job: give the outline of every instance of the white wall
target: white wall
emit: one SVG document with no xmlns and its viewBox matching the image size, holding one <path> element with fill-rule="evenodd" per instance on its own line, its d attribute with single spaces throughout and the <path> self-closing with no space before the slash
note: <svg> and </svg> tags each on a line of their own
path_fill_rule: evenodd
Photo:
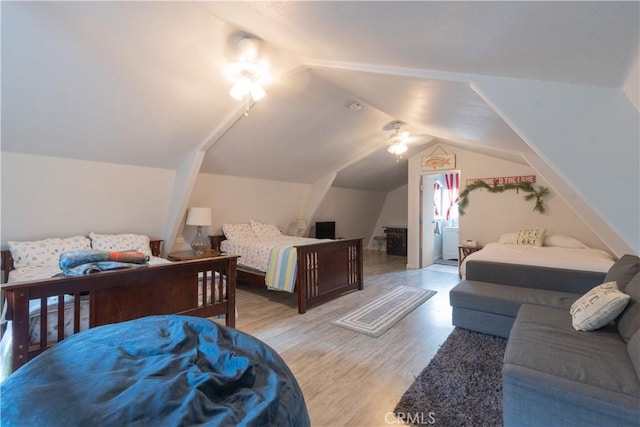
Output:
<svg viewBox="0 0 640 427">
<path fill-rule="evenodd" d="M 548 178 L 565 200 L 570 200 L 583 219 L 588 222 L 613 253 L 618 256 L 628 253 L 638 253 L 640 248 L 640 169 L 637 162 L 640 157 L 640 113 L 621 88 L 611 88 L 553 82 L 487 77 L 478 77 L 472 86 L 479 94 L 536 153 L 557 176 Z M 621 190 L 616 191 L 615 185 L 622 186 Z"/>
<path fill-rule="evenodd" d="M 549 233 L 566 235 L 579 239 L 591 247 L 608 250 L 606 246 L 588 226 L 554 191 L 544 201 L 546 212 L 542 214 L 533 211 L 534 201 L 525 201 L 522 191 L 518 194 L 513 190 L 497 193 L 490 193 L 481 188 L 470 193 L 465 215 L 461 216 L 459 222 L 459 241 L 476 240 L 483 244 L 497 240 L 501 233 L 512 232 L 525 228 L 546 228 Z M 536 185 L 548 186 L 544 178 L 534 172 L 531 167 L 475 153 L 458 148 L 443 145 L 448 153 L 457 154 L 456 163 L 461 175 L 461 191 L 465 188 L 465 179 L 507 176 L 537 175 Z M 432 147 L 409 159 L 409 181 L 408 266 L 416 268 L 418 257 L 418 206 L 420 163 L 421 157 L 429 153 Z"/>
<path fill-rule="evenodd" d="M 84 234 L 93 231 L 101 233 L 141 233 L 160 239 L 163 235 L 175 173 L 171 170 L 88 161 L 2 152 L 1 187 L 1 239 L 3 247 L 10 240 L 29 240 Z"/>
<path fill-rule="evenodd" d="M 370 236 L 368 241 L 364 242 L 371 248 L 373 248 L 373 236 L 384 235 L 384 226 L 392 226 L 407 227 L 408 199 L 408 186 L 404 185 L 388 193 L 387 194 L 382 208 L 378 217 L 374 228 Z"/>
<path fill-rule="evenodd" d="M 296 220 L 301 214 L 311 188 L 310 184 L 304 184 L 247 178 L 204 173 L 200 173 L 190 197 L 189 206 L 210 207 L 212 211 L 212 226 L 207 230 L 207 234 L 222 234 L 221 225 L 225 223 L 244 223 L 254 220 L 264 223 L 275 224 L 282 232 L 286 232 L 289 223 Z M 186 247 L 195 234 L 195 227 L 184 227 L 183 232 Z"/>
<path fill-rule="evenodd" d="M 364 238 L 363 246 L 367 246 L 367 240 L 371 234 L 374 227 L 380 211 L 385 201 L 386 193 L 331 187 L 326 196 L 318 208 L 310 224 L 313 226 L 314 222 L 319 221 L 336 221 L 336 237 L 353 238 Z"/>
<path fill-rule="evenodd" d="M 634 106 L 635 106 L 636 110 L 640 110 L 640 56 L 638 56 L 635 61 L 631 67 L 623 86 L 623 90 L 626 95 Z"/>
</svg>

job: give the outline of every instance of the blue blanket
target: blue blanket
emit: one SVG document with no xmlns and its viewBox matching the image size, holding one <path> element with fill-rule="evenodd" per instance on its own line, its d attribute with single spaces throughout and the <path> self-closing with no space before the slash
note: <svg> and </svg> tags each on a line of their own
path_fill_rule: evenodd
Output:
<svg viewBox="0 0 640 427">
<path fill-rule="evenodd" d="M 218 426 L 309 426 L 310 422 L 301 390 L 291 371 L 275 351 L 254 337 L 205 319 L 185 316 L 153 316 L 126 322 L 94 328 L 66 339 L 32 360 L 12 374 L 0 387 L 2 426 L 74 426 L 78 425 L 175 426 L 205 425 Z"/>
<path fill-rule="evenodd" d="M 79 249 L 71 251 L 60 253 L 59 266 L 62 271 L 59 276 L 78 276 L 104 271 L 145 266 L 149 260 L 149 257 L 138 251 L 108 251 L 88 249 Z"/>
</svg>

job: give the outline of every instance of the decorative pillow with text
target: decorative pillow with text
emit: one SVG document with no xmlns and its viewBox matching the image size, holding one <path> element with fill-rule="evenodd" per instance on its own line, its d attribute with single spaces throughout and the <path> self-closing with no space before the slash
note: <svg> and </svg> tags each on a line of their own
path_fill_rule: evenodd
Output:
<svg viewBox="0 0 640 427">
<path fill-rule="evenodd" d="M 630 296 L 620 291 L 615 281 L 604 283 L 595 287 L 589 291 L 571 305 L 570 312 L 574 329 L 581 331 L 591 331 L 602 327 L 616 319 L 625 308 L 629 302 Z"/>
<path fill-rule="evenodd" d="M 545 229 L 527 229 L 525 230 L 520 230 L 516 238 L 515 245 L 528 245 L 541 247 L 543 244 Z"/>
</svg>

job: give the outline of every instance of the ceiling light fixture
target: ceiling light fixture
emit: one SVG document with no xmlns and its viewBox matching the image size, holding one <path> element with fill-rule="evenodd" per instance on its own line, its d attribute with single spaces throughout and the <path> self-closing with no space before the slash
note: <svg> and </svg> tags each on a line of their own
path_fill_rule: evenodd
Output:
<svg viewBox="0 0 640 427">
<path fill-rule="evenodd" d="M 261 41 L 255 38 L 249 37 L 242 37 L 239 42 L 239 54 L 238 61 L 228 64 L 225 71 L 227 79 L 231 81 L 233 85 L 229 93 L 234 99 L 245 102 L 245 114 L 246 116 L 253 103 L 263 98 L 266 94 L 263 85 L 269 81 L 269 68 L 266 61 L 260 60 L 259 56 Z"/>
<path fill-rule="evenodd" d="M 409 132 L 404 132 L 400 133 L 400 127 L 402 123 L 396 120 L 392 125 L 395 132 L 390 136 L 390 145 L 387 150 L 390 153 L 396 155 L 396 161 L 398 162 L 402 159 L 403 155 L 408 149 L 406 144 L 408 140 L 409 136 Z"/>
</svg>

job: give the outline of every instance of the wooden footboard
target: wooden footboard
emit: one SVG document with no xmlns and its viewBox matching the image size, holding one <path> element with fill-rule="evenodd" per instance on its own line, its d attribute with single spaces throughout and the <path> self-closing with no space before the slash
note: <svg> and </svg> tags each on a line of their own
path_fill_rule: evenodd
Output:
<svg viewBox="0 0 640 427">
<path fill-rule="evenodd" d="M 348 291 L 363 289 L 363 266 L 362 239 L 346 239 L 309 245 L 297 246 L 297 269 L 296 290 L 298 297 L 298 310 L 301 314 L 305 313 L 306 308 L 332 299 Z"/>
<path fill-rule="evenodd" d="M 235 293 L 237 256 L 225 256 L 216 258 L 188 261 L 112 271 L 77 277 L 63 277 L 34 282 L 23 282 L 1 285 L 7 300 L 7 319 L 12 321 L 13 346 L 12 369 L 16 369 L 56 342 L 64 340 L 64 327 L 58 327 L 56 340 L 47 339 L 47 310 L 40 310 L 40 343 L 29 344 L 30 337 L 29 300 L 40 300 L 40 307 L 47 307 L 47 297 L 55 297 L 57 308 L 57 325 L 65 325 L 73 316 L 73 334 L 80 331 L 81 298 L 89 300 L 89 328 L 153 315 L 176 314 L 206 317 L 225 315 L 227 326 L 235 327 Z M 65 318 L 64 295 L 74 296 L 72 311 L 69 318 Z M 222 295 L 221 300 L 216 301 L 215 295 Z"/>
<path fill-rule="evenodd" d="M 330 300 L 346 292 L 363 289 L 363 238 L 356 239 L 342 239 L 331 241 L 320 241 L 315 244 L 296 246 L 297 254 L 297 264 L 295 289 L 298 300 L 298 312 L 301 314 L 305 313 L 307 308 Z M 265 285 L 265 275 L 260 273 L 245 271 L 240 267 L 238 271 L 238 278 Z M 210 236 L 212 248 L 220 250 L 220 243 L 226 239 L 223 235 Z"/>
</svg>

